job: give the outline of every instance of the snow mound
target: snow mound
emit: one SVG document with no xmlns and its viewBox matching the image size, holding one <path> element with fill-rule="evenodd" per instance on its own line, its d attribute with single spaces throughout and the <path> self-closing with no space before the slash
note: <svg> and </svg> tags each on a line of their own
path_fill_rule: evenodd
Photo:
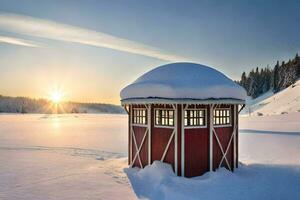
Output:
<svg viewBox="0 0 300 200">
<path fill-rule="evenodd" d="M 157 161 L 156 161 L 150 166 L 148 166 L 143 169 L 132 168 L 128 168 L 124 170 L 127 175 L 138 198 L 143 199 L 151 199 L 155 200 L 166 199 L 188 199 L 201 199 L 212 200 L 225 199 L 238 200 L 242 199 L 246 200 L 261 199 L 296 199 L 300 197 L 300 194 L 298 186 L 300 183 L 300 172 L 298 167 L 294 166 L 268 165 L 260 165 L 256 164 L 248 165 L 242 165 L 233 173 L 223 168 L 211 173 L 209 172 L 202 176 L 189 179 L 175 176 L 170 165 Z"/>
<path fill-rule="evenodd" d="M 210 67 L 204 65 L 193 63 L 172 63 L 158 67 L 146 73 L 122 90 L 120 95 L 122 100 L 140 98 L 157 98 L 180 99 L 224 99 L 229 98 L 243 100 L 246 98 L 246 93 L 244 89 L 233 81 L 220 72 Z"/>
</svg>

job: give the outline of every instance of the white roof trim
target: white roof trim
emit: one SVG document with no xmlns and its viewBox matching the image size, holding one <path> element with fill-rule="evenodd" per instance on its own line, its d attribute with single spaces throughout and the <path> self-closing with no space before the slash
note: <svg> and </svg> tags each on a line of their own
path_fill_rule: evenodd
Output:
<svg viewBox="0 0 300 200">
<path fill-rule="evenodd" d="M 131 98 L 129 99 L 125 99 L 121 100 L 121 104 L 123 105 L 130 104 L 245 104 L 245 100 L 233 99 L 189 99 L 178 99 L 158 98 Z"/>
</svg>

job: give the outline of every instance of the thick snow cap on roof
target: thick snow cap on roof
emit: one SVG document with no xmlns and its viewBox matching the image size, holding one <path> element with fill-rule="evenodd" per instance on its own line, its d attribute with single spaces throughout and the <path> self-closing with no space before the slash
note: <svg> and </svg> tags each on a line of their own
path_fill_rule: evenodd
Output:
<svg viewBox="0 0 300 200">
<path fill-rule="evenodd" d="M 230 99 L 245 100 L 246 96 L 246 93 L 244 89 L 222 73 L 210 67 L 204 65 L 193 63 L 171 63 L 156 68 L 146 73 L 122 90 L 120 94 L 122 100 L 134 99 L 149 98 L 178 99 L 194 99 L 198 100 L 215 99 Z"/>
</svg>

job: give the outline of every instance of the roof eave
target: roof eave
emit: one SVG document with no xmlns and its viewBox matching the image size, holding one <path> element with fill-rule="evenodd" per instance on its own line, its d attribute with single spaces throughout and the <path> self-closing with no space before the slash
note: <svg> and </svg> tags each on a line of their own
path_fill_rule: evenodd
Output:
<svg viewBox="0 0 300 200">
<path fill-rule="evenodd" d="M 136 98 L 122 99 L 121 102 L 122 105 L 131 104 L 245 104 L 245 100 L 230 98 L 223 98 L 215 99 L 217 98 L 205 99 L 195 99 L 183 98 L 179 99 L 165 98 L 159 98 L 155 97 L 157 98 Z"/>
</svg>

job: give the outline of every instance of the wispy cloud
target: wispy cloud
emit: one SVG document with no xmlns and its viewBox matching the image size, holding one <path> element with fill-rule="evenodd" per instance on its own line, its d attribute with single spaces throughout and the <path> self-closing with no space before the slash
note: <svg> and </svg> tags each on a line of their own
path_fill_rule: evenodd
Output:
<svg viewBox="0 0 300 200">
<path fill-rule="evenodd" d="M 4 30 L 37 37 L 56 40 L 71 42 L 94 46 L 107 48 L 121 51 L 136 54 L 155 58 L 164 60 L 173 61 L 180 61 L 185 60 L 183 57 L 172 54 L 151 46 L 143 44 L 133 41 L 117 37 L 104 33 L 82 28 L 52 21 L 48 20 L 40 19 L 27 16 L 4 13 L 0 14 L 0 29 L 4 29 Z"/>
<path fill-rule="evenodd" d="M 33 47 L 40 47 L 40 46 L 36 44 L 37 43 L 31 41 L 18 38 L 12 37 L 0 36 L 0 43 L 4 43 L 16 45 L 22 46 Z"/>
</svg>

